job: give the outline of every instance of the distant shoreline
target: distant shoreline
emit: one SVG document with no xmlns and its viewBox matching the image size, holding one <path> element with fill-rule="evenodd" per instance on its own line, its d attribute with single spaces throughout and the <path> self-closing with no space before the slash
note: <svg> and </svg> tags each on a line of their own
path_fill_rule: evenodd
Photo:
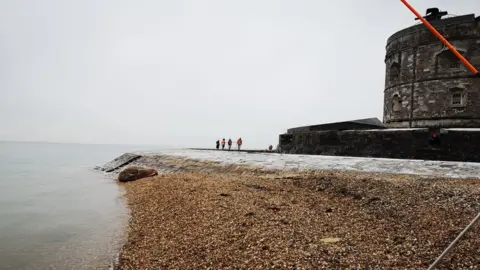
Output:
<svg viewBox="0 0 480 270">
<path fill-rule="evenodd" d="M 171 147 L 159 145 L 139 144 L 126 144 L 104 143 L 97 143 L 75 142 L 67 142 L 45 141 L 33 141 L 27 140 L 23 141 L 15 140 L 0 140 L 0 143 L 15 143 L 36 144 L 56 144 L 77 145 L 82 145 L 103 146 L 107 146 L 126 147 L 130 147 L 134 148 L 139 147 L 144 148 L 167 149 L 181 149 L 180 147 L 176 148 L 177 147 Z"/>
</svg>

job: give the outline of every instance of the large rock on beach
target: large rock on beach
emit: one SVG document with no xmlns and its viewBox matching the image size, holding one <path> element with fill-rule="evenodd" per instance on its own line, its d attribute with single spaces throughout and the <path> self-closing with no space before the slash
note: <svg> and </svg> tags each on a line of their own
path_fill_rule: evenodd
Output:
<svg viewBox="0 0 480 270">
<path fill-rule="evenodd" d="M 139 167 L 129 167 L 123 170 L 122 170 L 118 176 L 118 181 L 121 182 L 126 182 L 133 181 L 144 178 L 151 177 L 158 175 L 158 173 L 155 169 L 151 169 Z"/>
</svg>

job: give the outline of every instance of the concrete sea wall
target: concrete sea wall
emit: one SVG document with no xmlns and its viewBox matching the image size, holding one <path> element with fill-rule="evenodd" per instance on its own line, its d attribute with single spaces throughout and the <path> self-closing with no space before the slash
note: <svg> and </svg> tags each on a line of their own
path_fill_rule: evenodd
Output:
<svg viewBox="0 0 480 270">
<path fill-rule="evenodd" d="M 440 145 L 431 145 L 429 142 L 432 132 L 427 129 L 411 129 L 399 130 L 388 129 L 384 130 L 363 130 L 341 131 L 323 131 L 303 133 L 284 134 L 280 135 L 280 148 L 283 153 L 296 154 L 328 155 L 341 156 L 368 157 L 410 159 L 418 159 L 452 161 L 480 162 L 480 129 L 463 130 L 459 129 L 444 129 L 437 133 L 440 139 Z"/>
<path fill-rule="evenodd" d="M 476 178 L 480 178 L 480 163 L 433 161 L 417 160 L 364 158 L 352 157 L 279 154 L 268 154 L 236 152 L 181 150 L 170 150 L 159 152 L 149 152 L 126 154 L 117 159 L 118 164 L 125 164 L 110 171 L 115 174 L 127 166 L 141 166 L 155 169 L 161 174 L 175 172 L 201 172 L 214 173 L 220 170 L 225 171 L 251 175 L 259 173 L 282 171 L 282 172 L 319 171 L 343 171 L 358 172 L 404 174 L 418 175 L 427 177 Z M 107 167 L 103 166 L 100 170 L 105 171 L 112 168 L 110 162 Z M 139 156 L 129 163 L 124 160 Z"/>
</svg>

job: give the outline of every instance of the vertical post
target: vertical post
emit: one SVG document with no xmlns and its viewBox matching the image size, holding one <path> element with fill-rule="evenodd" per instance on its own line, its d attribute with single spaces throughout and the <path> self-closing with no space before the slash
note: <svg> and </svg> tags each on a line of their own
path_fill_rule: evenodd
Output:
<svg viewBox="0 0 480 270">
<path fill-rule="evenodd" d="M 412 66 L 413 70 L 411 86 L 410 93 L 411 97 L 410 98 L 410 107 L 409 124 L 409 128 L 412 128 L 414 105 L 414 98 L 415 88 L 416 78 L 416 74 L 417 64 L 416 66 L 417 60 L 417 46 L 416 46 L 412 48 L 413 52 L 413 62 Z"/>
</svg>

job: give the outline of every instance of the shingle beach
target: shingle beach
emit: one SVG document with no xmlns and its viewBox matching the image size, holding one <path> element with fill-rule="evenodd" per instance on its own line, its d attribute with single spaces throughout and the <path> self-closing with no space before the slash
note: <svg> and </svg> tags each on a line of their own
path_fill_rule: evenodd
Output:
<svg viewBox="0 0 480 270">
<path fill-rule="evenodd" d="M 247 165 L 224 164 L 210 161 L 185 159 L 178 157 L 162 157 L 155 159 L 165 169 L 161 175 L 123 184 L 126 190 L 126 199 L 131 211 L 127 238 L 116 269 L 426 269 L 480 210 L 480 180 L 471 178 L 459 179 L 385 173 L 323 170 L 309 171 L 268 170 Z M 476 225 L 442 262 L 438 269 L 480 269 L 480 226 Z M 141 159 L 135 162 L 153 167 L 154 164 Z"/>
</svg>

